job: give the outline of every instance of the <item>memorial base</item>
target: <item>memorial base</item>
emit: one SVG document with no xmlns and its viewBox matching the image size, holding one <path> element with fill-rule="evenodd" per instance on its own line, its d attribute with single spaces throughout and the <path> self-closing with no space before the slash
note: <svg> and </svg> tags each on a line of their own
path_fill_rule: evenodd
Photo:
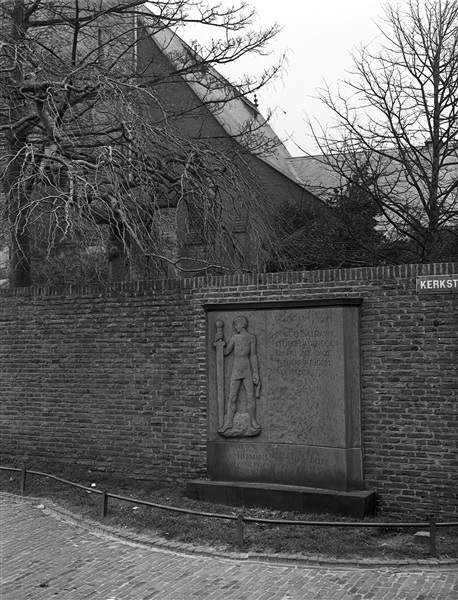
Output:
<svg viewBox="0 0 458 600">
<path fill-rule="evenodd" d="M 275 510 L 290 511 L 305 513 L 325 513 L 359 519 L 375 514 L 376 506 L 376 493 L 372 491 L 356 490 L 346 492 L 304 487 L 272 484 L 199 480 L 192 480 L 187 483 L 187 495 L 194 499 L 202 501 L 237 506 L 270 508 Z"/>
</svg>

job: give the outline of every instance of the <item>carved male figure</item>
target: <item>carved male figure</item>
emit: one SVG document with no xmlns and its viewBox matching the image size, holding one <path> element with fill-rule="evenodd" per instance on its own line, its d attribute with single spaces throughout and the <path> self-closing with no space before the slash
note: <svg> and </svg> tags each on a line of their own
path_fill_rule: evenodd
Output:
<svg viewBox="0 0 458 600">
<path fill-rule="evenodd" d="M 236 411 L 238 398 L 241 386 L 243 385 L 245 390 L 247 403 L 247 409 L 251 422 L 251 426 L 254 431 L 261 430 L 260 426 L 256 421 L 255 415 L 256 407 L 255 401 L 254 386 L 259 387 L 260 383 L 256 341 L 256 336 L 247 331 L 248 322 L 246 318 L 241 316 L 235 319 L 233 324 L 235 332 L 224 350 L 225 357 L 234 350 L 234 360 L 230 383 L 230 391 L 223 426 L 217 431 L 222 434 L 232 428 L 234 415 Z"/>
</svg>

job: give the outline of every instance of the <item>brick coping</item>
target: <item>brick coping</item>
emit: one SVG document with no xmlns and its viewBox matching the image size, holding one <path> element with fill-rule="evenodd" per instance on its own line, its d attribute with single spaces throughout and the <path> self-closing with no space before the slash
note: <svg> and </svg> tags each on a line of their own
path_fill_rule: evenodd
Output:
<svg viewBox="0 0 458 600">
<path fill-rule="evenodd" d="M 222 287 L 272 285 L 311 284 L 330 282 L 361 281 L 414 278 L 418 276 L 437 275 L 448 275 L 458 272 L 458 263 L 454 262 L 436 263 L 413 264 L 367 267 L 289 272 L 263 273 L 251 273 L 220 275 L 207 275 L 191 278 L 152 280 L 143 280 L 102 284 L 70 284 L 62 286 L 36 286 L 20 288 L 10 288 L 0 289 L 0 297 L 37 296 L 111 295 L 127 295 L 144 294 L 154 290 L 201 290 L 218 289 Z"/>
<path fill-rule="evenodd" d="M 286 564 L 319 568 L 371 569 L 390 568 L 412 571 L 416 571 L 456 569 L 458 562 L 458 558 L 400 559 L 366 558 L 340 559 L 318 555 L 312 555 L 272 553 L 273 554 L 235 551 L 222 551 L 216 547 L 196 545 L 168 540 L 159 535 L 149 536 L 103 524 L 72 512 L 44 498 L 36 497 L 26 497 L 6 492 L 0 492 L 0 499 L 18 503 L 39 504 L 36 506 L 46 514 L 71 525 L 82 528 L 95 534 L 116 540 L 123 543 L 147 548 L 151 550 L 179 554 L 205 556 L 235 561 L 243 561 L 264 562 L 270 564 Z"/>
</svg>

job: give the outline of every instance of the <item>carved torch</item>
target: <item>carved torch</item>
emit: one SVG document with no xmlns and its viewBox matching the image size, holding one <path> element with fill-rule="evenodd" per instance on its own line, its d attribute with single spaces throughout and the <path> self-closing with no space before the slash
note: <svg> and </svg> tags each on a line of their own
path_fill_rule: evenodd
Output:
<svg viewBox="0 0 458 600">
<path fill-rule="evenodd" d="M 216 349 L 216 364 L 217 386 L 217 399 L 218 411 L 219 427 L 222 427 L 224 422 L 225 409 L 224 388 L 224 346 L 226 345 L 224 341 L 223 332 L 224 322 L 220 320 L 215 321 L 216 332 L 214 340 L 214 345 Z"/>
</svg>

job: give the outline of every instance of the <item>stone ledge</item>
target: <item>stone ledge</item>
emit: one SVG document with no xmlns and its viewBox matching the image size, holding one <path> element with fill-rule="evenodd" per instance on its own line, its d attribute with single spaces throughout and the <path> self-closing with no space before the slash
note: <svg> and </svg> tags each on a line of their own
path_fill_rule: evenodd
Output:
<svg viewBox="0 0 458 600">
<path fill-rule="evenodd" d="M 257 507 L 263 507 L 286 511 L 320 513 L 326 513 L 341 516 L 346 516 L 358 519 L 375 514 L 376 500 L 376 491 L 357 490 L 346 492 L 304 487 L 272 484 L 199 480 L 192 480 L 187 482 L 187 494 L 193 499 L 236 506 Z"/>
</svg>

